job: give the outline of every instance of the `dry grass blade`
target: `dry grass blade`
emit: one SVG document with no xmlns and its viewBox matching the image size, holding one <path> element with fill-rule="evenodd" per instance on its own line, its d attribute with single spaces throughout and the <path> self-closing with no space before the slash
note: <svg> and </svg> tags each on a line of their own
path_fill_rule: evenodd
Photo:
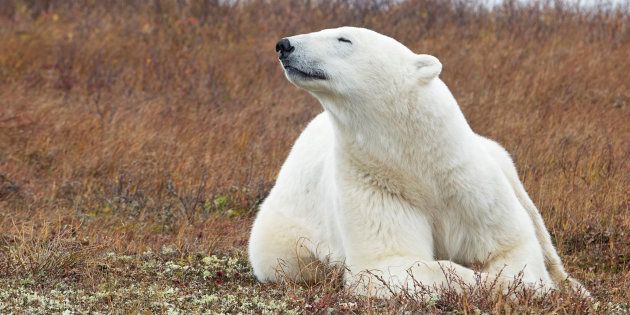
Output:
<svg viewBox="0 0 630 315">
<path fill-rule="evenodd" d="M 61 278 L 89 272 L 93 269 L 105 245 L 90 245 L 87 240 L 79 240 L 73 237 L 71 229 L 63 229 L 57 230 L 47 235 L 37 235 L 32 226 L 20 228 L 18 234 L 10 235 L 3 235 L 0 239 L 0 266 L 4 266 L 5 275 L 12 275 L 24 278 L 43 279 L 50 279 Z"/>
</svg>

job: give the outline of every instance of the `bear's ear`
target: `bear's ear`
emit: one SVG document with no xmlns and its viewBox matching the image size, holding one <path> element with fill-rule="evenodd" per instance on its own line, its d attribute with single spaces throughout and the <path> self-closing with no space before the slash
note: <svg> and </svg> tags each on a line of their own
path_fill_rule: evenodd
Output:
<svg viewBox="0 0 630 315">
<path fill-rule="evenodd" d="M 415 56 L 414 64 L 415 66 L 416 75 L 419 80 L 423 82 L 428 82 L 436 77 L 440 74 L 442 69 L 442 65 L 439 60 L 435 57 L 430 55 L 423 54 L 419 54 Z"/>
</svg>

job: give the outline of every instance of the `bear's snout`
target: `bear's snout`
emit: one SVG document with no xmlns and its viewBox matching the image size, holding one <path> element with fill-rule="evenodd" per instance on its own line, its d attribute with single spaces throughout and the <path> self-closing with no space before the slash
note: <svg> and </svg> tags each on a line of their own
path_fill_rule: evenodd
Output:
<svg viewBox="0 0 630 315">
<path fill-rule="evenodd" d="M 295 50 L 295 47 L 291 45 L 290 41 L 286 38 L 282 38 L 277 42 L 276 47 L 276 52 L 278 53 L 278 57 L 280 60 L 285 59 Z"/>
</svg>

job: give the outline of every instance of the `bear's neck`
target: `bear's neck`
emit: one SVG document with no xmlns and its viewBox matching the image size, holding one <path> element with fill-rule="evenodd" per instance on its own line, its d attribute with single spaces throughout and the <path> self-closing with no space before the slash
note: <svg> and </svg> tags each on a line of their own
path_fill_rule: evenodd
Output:
<svg viewBox="0 0 630 315">
<path fill-rule="evenodd" d="M 435 80 L 408 93 L 409 97 L 400 99 L 363 99 L 351 102 L 331 99 L 320 99 L 324 107 L 330 114 L 336 138 L 335 151 L 339 158 L 351 167 L 364 168 L 368 171 L 375 169 L 382 169 L 389 173 L 398 173 L 402 176 L 418 177 L 430 178 L 458 167 L 470 157 L 475 135 L 469 126 L 451 93 L 440 79 Z"/>
</svg>

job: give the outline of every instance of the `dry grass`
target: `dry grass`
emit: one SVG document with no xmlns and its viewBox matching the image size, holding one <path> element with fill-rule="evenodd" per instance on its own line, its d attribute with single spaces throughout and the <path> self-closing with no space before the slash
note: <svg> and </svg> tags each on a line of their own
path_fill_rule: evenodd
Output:
<svg viewBox="0 0 630 315">
<path fill-rule="evenodd" d="M 630 294 L 630 82 L 630 15 L 622 12 L 580 12 L 560 7 L 522 8 L 507 5 L 494 12 L 475 9 L 473 5 L 434 0 L 414 0 L 384 6 L 381 1 L 251 1 L 228 7 L 215 1 L 105 1 L 17 0 L 0 2 L 0 275 L 0 310 L 113 310 L 166 312 L 169 308 L 197 312 L 203 309 L 254 312 L 298 311 L 387 312 L 417 311 L 502 312 L 626 312 Z M 275 59 L 274 44 L 282 36 L 342 25 L 365 26 L 397 38 L 415 51 L 436 54 L 444 65 L 443 76 L 475 130 L 500 141 L 513 155 L 525 184 L 543 215 L 569 271 L 584 282 L 600 302 L 599 308 L 582 303 L 567 293 L 554 293 L 544 299 L 524 298 L 515 302 L 479 293 L 457 295 L 447 292 L 428 303 L 405 295 L 389 301 L 355 299 L 340 291 L 332 277 L 311 288 L 296 284 L 256 285 L 243 257 L 249 228 L 256 205 L 266 194 L 295 137 L 320 108 L 313 98 L 286 82 Z M 209 270 L 202 259 L 214 255 L 229 257 Z M 193 270 L 179 273 L 166 270 L 169 262 Z M 217 274 L 236 266 L 239 276 Z"/>
</svg>

